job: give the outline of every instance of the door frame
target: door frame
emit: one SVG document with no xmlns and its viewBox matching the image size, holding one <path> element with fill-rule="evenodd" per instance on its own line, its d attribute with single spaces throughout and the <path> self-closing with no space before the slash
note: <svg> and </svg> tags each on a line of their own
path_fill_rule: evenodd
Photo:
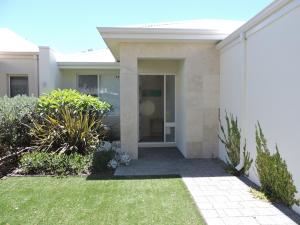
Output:
<svg viewBox="0 0 300 225">
<path fill-rule="evenodd" d="M 176 120 L 177 116 L 176 107 L 176 98 L 177 100 L 176 91 L 176 74 L 174 73 L 138 73 L 138 83 L 140 86 L 140 76 L 163 76 L 164 88 L 163 94 L 164 108 L 163 116 L 164 122 L 164 141 L 162 142 L 138 142 L 138 147 L 176 147 Z M 169 122 L 167 123 L 165 119 L 166 119 L 166 76 L 174 76 L 174 91 L 175 99 L 174 103 L 175 117 L 174 122 Z M 174 142 L 166 142 L 166 125 L 169 125 L 169 127 L 173 127 L 175 128 L 174 137 Z M 140 122 L 138 117 L 138 137 L 140 137 L 140 131 L 139 126 L 140 128 Z M 140 106 L 139 97 L 138 99 L 138 114 L 140 118 Z M 137 91 L 140 91 L 139 87 Z M 138 95 L 139 96 L 140 92 Z"/>
</svg>

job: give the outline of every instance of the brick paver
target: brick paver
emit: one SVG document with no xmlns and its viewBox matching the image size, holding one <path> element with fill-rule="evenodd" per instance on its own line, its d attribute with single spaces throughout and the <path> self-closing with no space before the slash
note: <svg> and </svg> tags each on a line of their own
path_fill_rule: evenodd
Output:
<svg viewBox="0 0 300 225">
<path fill-rule="evenodd" d="M 252 225 L 292 225 L 300 223 L 300 217 L 293 211 L 281 205 L 276 205 L 256 199 L 249 193 L 251 182 L 245 179 L 240 179 L 225 172 L 223 168 L 224 165 L 218 160 L 200 159 L 186 159 L 174 153 L 175 149 L 163 150 L 156 150 L 150 152 L 146 151 L 146 157 L 138 160 L 133 160 L 130 166 L 117 168 L 115 175 L 119 176 L 150 175 L 180 175 L 186 185 L 201 213 L 208 225 L 216 225 L 220 224 L 225 225 L 243 224 Z M 172 156 L 168 158 L 168 154 Z M 154 156 L 152 159 L 151 154 Z"/>
</svg>

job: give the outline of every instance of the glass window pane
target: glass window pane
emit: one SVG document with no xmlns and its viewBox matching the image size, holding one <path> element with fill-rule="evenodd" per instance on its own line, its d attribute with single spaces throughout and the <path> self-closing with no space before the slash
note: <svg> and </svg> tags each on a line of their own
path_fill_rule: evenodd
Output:
<svg viewBox="0 0 300 225">
<path fill-rule="evenodd" d="M 169 76 L 166 76 L 166 122 L 175 122 L 175 76 L 171 75 L 167 75 Z"/>
<path fill-rule="evenodd" d="M 166 130 L 166 142 L 175 142 L 175 127 L 167 127 L 165 128 Z"/>
<path fill-rule="evenodd" d="M 10 77 L 10 97 L 13 97 L 17 95 L 28 95 L 28 77 L 19 77 L 15 76 L 17 77 Z"/>
<path fill-rule="evenodd" d="M 107 75 L 103 74 L 105 75 L 101 75 L 100 90 L 100 99 L 106 101 L 112 105 L 112 112 L 109 114 L 112 115 L 119 115 L 120 109 L 120 100 L 119 95 L 120 89 L 119 80 L 119 76 Z"/>
<path fill-rule="evenodd" d="M 97 97 L 98 95 L 98 79 L 97 75 L 79 75 L 78 78 L 78 90 L 81 92 Z"/>
<path fill-rule="evenodd" d="M 163 94 L 157 94 L 160 93 L 164 93 L 164 77 L 162 76 L 140 75 L 139 80 L 139 142 L 164 142 L 164 98 Z"/>
</svg>

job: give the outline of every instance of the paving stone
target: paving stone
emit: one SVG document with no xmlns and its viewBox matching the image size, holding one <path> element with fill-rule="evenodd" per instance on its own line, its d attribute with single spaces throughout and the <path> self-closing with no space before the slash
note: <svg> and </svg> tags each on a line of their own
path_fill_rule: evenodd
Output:
<svg viewBox="0 0 300 225">
<path fill-rule="evenodd" d="M 243 225 L 259 225 L 259 223 L 254 219 L 256 218 L 250 217 L 240 217 L 239 220 L 240 220 L 240 224 Z"/>
<path fill-rule="evenodd" d="M 226 218 L 222 218 L 223 222 L 227 225 L 240 225 L 241 223 L 241 221 L 239 217 L 224 217 Z"/>
<path fill-rule="evenodd" d="M 225 212 L 227 216 L 232 217 L 237 217 L 242 216 L 241 212 L 237 209 L 224 209 L 224 213 Z"/>
<path fill-rule="evenodd" d="M 212 209 L 201 209 L 201 214 L 202 214 L 204 218 L 218 218 L 219 216 L 216 210 Z"/>
<path fill-rule="evenodd" d="M 207 218 L 206 220 L 207 224 L 218 225 L 225 225 L 225 224 L 221 218 Z"/>
</svg>

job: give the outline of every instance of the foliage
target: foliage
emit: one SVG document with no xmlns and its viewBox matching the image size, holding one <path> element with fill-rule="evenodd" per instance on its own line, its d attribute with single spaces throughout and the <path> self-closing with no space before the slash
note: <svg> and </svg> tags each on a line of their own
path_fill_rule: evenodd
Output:
<svg viewBox="0 0 300 225">
<path fill-rule="evenodd" d="M 281 158 L 277 144 L 276 146 L 276 152 L 272 155 L 268 149 L 267 142 L 262 131 L 260 124 L 256 125 L 256 148 L 257 154 L 256 163 L 256 167 L 261 184 L 261 190 L 265 193 L 268 198 L 280 201 L 288 206 L 295 204 L 299 205 L 299 199 L 294 198 L 297 192 L 296 187 L 295 187 L 291 173 L 288 171 L 286 162 Z"/>
<path fill-rule="evenodd" d="M 246 140 L 243 149 L 243 153 L 244 163 L 243 167 L 239 170 L 236 169 L 240 162 L 240 147 L 241 137 L 240 130 L 238 126 L 238 122 L 236 117 L 235 119 L 231 113 L 229 117 L 226 112 L 225 118 L 226 122 L 226 133 L 221 121 L 221 119 L 219 119 L 220 127 L 221 131 L 221 135 L 218 136 L 220 140 L 225 146 L 227 154 L 227 163 L 229 167 L 227 171 L 235 175 L 247 174 L 250 168 L 253 161 L 250 157 L 250 153 L 246 151 Z"/>
<path fill-rule="evenodd" d="M 58 119 L 51 116 L 47 116 L 43 118 L 39 117 L 33 120 L 33 125 L 30 133 L 33 139 L 34 148 L 37 150 L 42 151 L 65 153 L 69 153 L 68 154 L 76 152 L 82 154 L 88 153 L 91 149 L 95 148 L 99 141 L 99 137 L 101 136 L 101 132 L 99 133 L 103 127 L 101 120 L 97 119 L 95 115 L 84 114 L 80 111 L 77 116 L 73 116 L 71 111 L 72 110 L 66 107 L 61 107 L 58 111 L 62 118 Z"/>
<path fill-rule="evenodd" d="M 253 198 L 259 199 L 263 201 L 268 202 L 270 201 L 266 195 L 262 192 L 254 188 L 250 188 L 249 192 L 255 197 Z"/>
<path fill-rule="evenodd" d="M 79 113 L 87 114 L 99 117 L 100 119 L 107 113 L 111 110 L 111 105 L 106 102 L 100 100 L 96 97 L 78 92 L 77 90 L 70 89 L 66 89 L 62 90 L 58 89 L 54 90 L 48 94 L 44 95 L 40 97 L 37 106 L 37 112 L 42 116 L 46 116 L 55 117 L 59 116 L 60 109 L 65 107 L 69 108 L 71 112 L 75 115 Z"/>
<path fill-rule="evenodd" d="M 29 146 L 30 142 L 29 129 L 28 125 L 32 124 L 31 123 L 30 116 L 33 112 L 37 102 L 37 98 L 33 97 L 23 96 L 16 96 L 12 98 L 5 96 L 0 98 L 0 150 L 10 148 L 10 151 L 14 151 L 15 147 Z"/>
<path fill-rule="evenodd" d="M 21 157 L 20 164 L 22 171 L 26 174 L 36 174 L 59 175 L 71 175 L 84 174 L 88 173 L 92 162 L 92 158 L 91 154 L 83 156 L 83 155 L 77 153 L 73 153 L 69 155 L 65 154 L 50 153 L 44 152 L 30 152 L 25 154 Z"/>
</svg>

